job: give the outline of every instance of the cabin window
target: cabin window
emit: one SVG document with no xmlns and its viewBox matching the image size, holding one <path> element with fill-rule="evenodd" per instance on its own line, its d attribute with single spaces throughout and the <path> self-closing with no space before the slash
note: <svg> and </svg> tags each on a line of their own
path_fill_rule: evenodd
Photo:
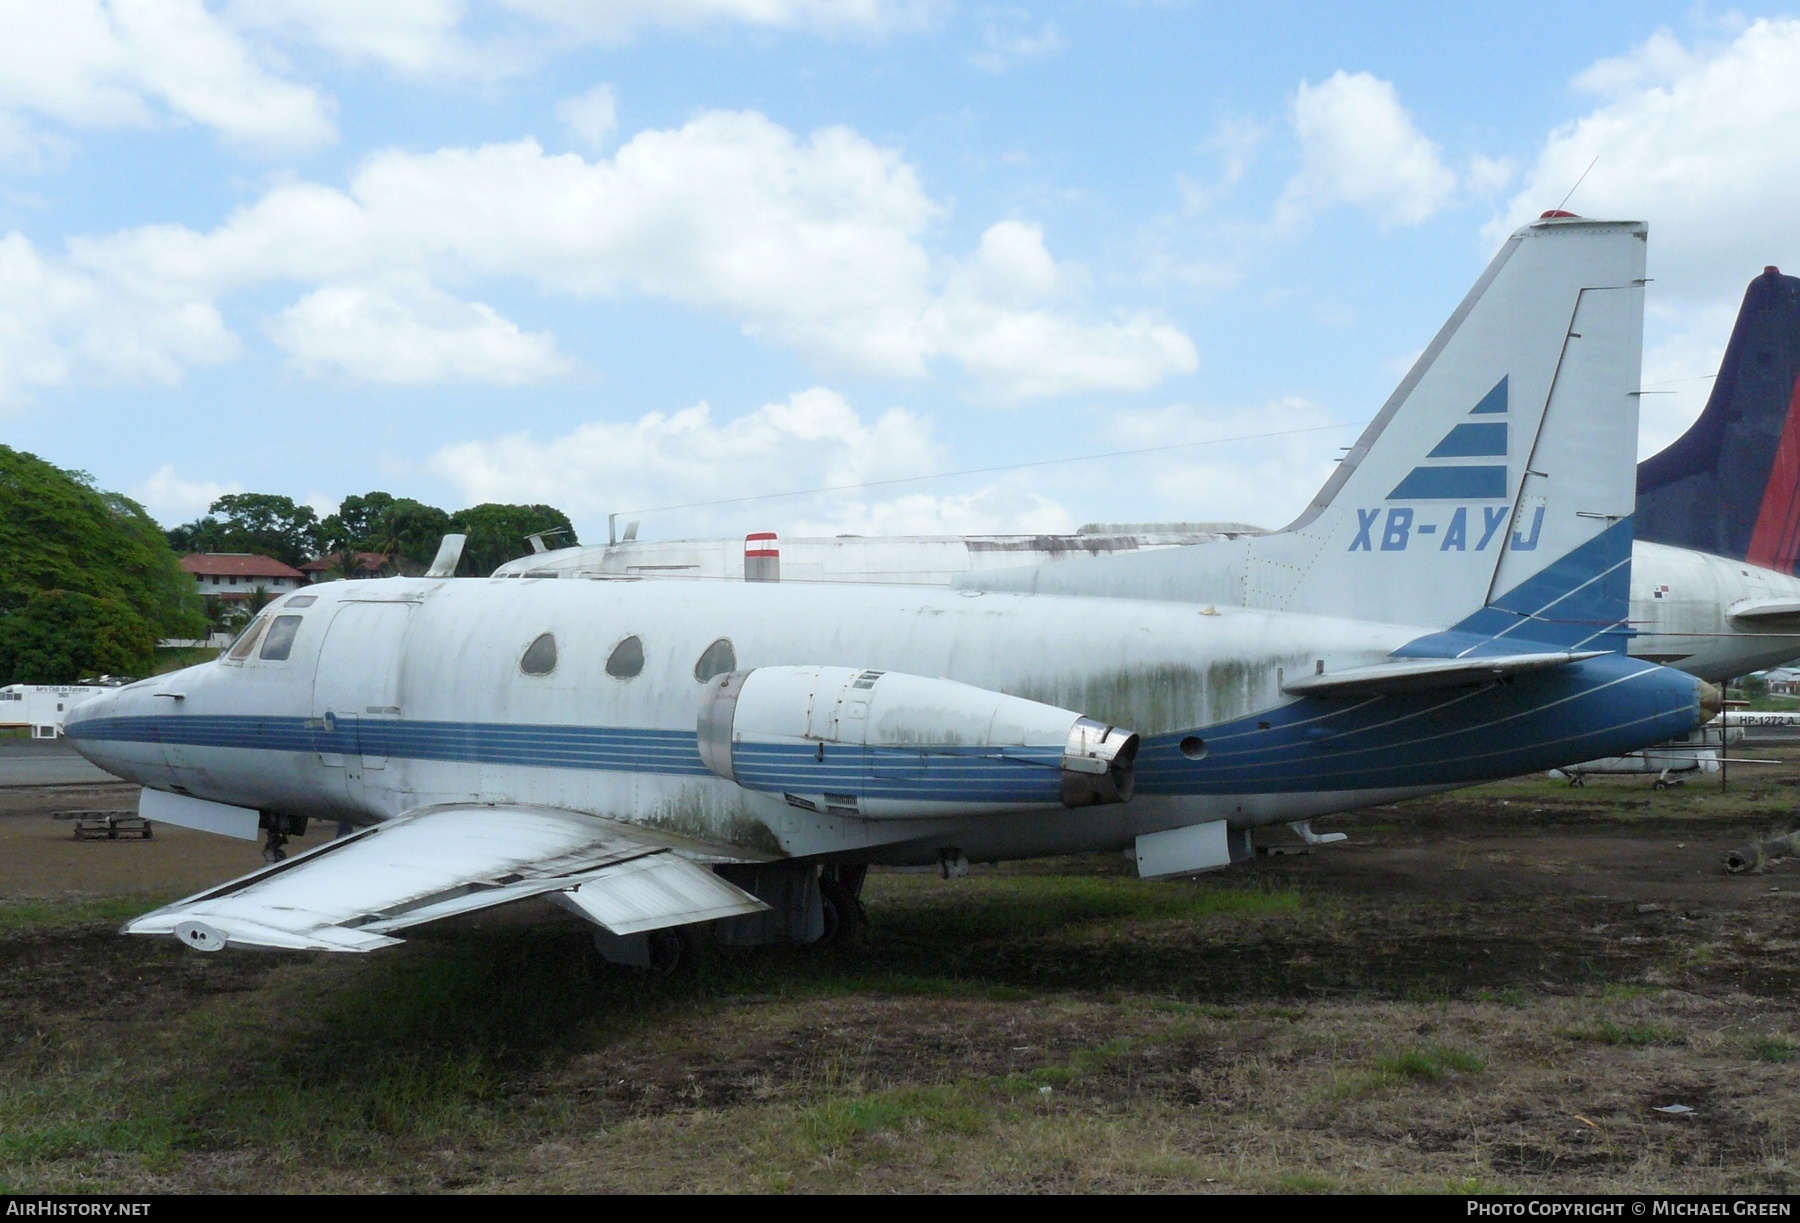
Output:
<svg viewBox="0 0 1800 1223">
<path fill-rule="evenodd" d="M 729 639 L 721 638 L 716 640 L 702 653 L 695 666 L 694 674 L 697 681 L 704 683 L 719 675 L 733 671 L 737 666 L 734 647 Z"/>
<path fill-rule="evenodd" d="M 536 638 L 526 650 L 521 660 L 520 667 L 525 674 L 536 676 L 544 676 L 550 674 L 556 666 L 558 658 L 556 642 L 552 634 L 544 633 Z"/>
<path fill-rule="evenodd" d="M 259 616 L 248 626 L 229 650 L 228 657 L 236 661 L 243 661 L 250 656 L 268 622 L 267 616 Z"/>
<path fill-rule="evenodd" d="M 619 642 L 610 654 L 605 667 L 607 674 L 616 678 L 627 679 L 637 676 L 643 670 L 645 658 L 641 638 L 636 635 L 631 635 Z"/>
<path fill-rule="evenodd" d="M 283 661 L 288 660 L 302 617 L 296 615 L 282 615 L 274 618 L 265 637 L 259 656 L 262 660 Z"/>
</svg>

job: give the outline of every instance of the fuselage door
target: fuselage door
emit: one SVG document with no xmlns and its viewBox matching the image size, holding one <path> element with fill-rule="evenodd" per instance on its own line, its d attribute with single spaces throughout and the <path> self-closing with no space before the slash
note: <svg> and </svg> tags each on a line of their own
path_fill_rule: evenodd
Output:
<svg viewBox="0 0 1800 1223">
<path fill-rule="evenodd" d="M 393 724 L 402 716 L 401 668 L 405 638 L 415 603 L 359 601 L 342 604 L 333 618 L 321 651 L 314 681 L 314 714 L 326 730 L 324 742 L 340 750 L 320 750 L 320 762 L 334 767 L 358 760 L 363 771 L 385 769 Z"/>
</svg>

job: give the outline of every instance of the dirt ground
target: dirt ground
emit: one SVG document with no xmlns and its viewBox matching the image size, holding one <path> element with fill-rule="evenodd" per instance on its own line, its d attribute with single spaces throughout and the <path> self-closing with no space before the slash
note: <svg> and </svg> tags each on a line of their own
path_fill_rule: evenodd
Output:
<svg viewBox="0 0 1800 1223">
<path fill-rule="evenodd" d="M 419 932 L 404 946 L 370 956 L 198 953 L 113 932 L 125 916 L 260 865 L 256 845 L 162 827 L 151 841 L 75 842 L 52 810 L 131 806 L 127 786 L 0 789 L 0 1187 L 21 1190 L 1200 1190 L 1537 1190 L 1791 1192 L 1800 1184 L 1800 864 L 1730 877 L 1719 866 L 1727 849 L 1795 826 L 1800 749 L 1781 748 L 1782 765 L 1735 768 L 1728 793 L 1711 778 L 1659 794 L 1643 780 L 1521 780 L 1316 822 L 1350 840 L 1173 885 L 1138 882 L 1118 856 L 977 867 L 965 881 L 887 871 L 870 876 L 868 937 L 854 951 L 716 950 L 692 973 L 660 980 L 595 962 L 581 925 L 546 904 Z"/>
</svg>

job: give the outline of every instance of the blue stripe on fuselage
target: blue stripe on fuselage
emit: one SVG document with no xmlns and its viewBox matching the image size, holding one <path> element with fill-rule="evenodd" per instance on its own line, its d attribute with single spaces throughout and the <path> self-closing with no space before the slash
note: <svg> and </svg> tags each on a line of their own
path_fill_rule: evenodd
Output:
<svg viewBox="0 0 1800 1223">
<path fill-rule="evenodd" d="M 1139 793 L 1167 795 L 1303 792 L 1465 783 L 1524 773 L 1623 752 L 1685 733 L 1695 725 L 1693 681 L 1672 671 L 1611 654 L 1483 687 L 1367 698 L 1305 699 L 1225 724 L 1145 738 L 1136 763 Z M 274 751 L 378 755 L 408 759 L 709 777 L 691 731 L 561 725 L 170 714 L 138 717 L 94 717 L 69 724 L 68 735 L 75 740 L 143 742 Z M 870 797 L 952 802 L 1055 802 L 1060 783 L 1060 754 L 1053 749 L 935 747 L 867 749 L 828 744 L 821 763 L 815 745 L 737 745 L 733 765 L 751 788 L 816 793 L 838 788 Z M 1204 756 L 1191 760 L 1178 746 L 1190 736 L 1205 739 Z"/>
</svg>

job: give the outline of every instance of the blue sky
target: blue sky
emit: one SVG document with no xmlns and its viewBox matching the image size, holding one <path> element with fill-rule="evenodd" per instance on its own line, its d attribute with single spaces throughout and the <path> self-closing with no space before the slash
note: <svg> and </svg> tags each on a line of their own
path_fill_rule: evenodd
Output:
<svg viewBox="0 0 1800 1223">
<path fill-rule="evenodd" d="M 1644 452 L 1672 439 L 1700 407 L 1744 284 L 1766 264 L 1800 264 L 1800 21 L 1778 9 L 1512 3 L 1478 15 L 1442 5 L 954 4 L 938 0 L 398 0 L 378 7 L 341 0 L 73 0 L 0 6 L 0 437 L 140 498 L 166 524 L 193 517 L 224 490 L 279 491 L 321 506 L 376 487 L 453 508 L 487 499 L 561 504 L 592 537 L 608 513 L 1151 447 L 1158 453 L 647 515 L 643 534 L 1063 530 L 1087 521 L 1244 520 L 1276 526 L 1296 512 L 1511 229 L 1559 201 L 1592 162 L 1571 209 L 1648 220 L 1652 233 L 1645 383 Z"/>
</svg>

